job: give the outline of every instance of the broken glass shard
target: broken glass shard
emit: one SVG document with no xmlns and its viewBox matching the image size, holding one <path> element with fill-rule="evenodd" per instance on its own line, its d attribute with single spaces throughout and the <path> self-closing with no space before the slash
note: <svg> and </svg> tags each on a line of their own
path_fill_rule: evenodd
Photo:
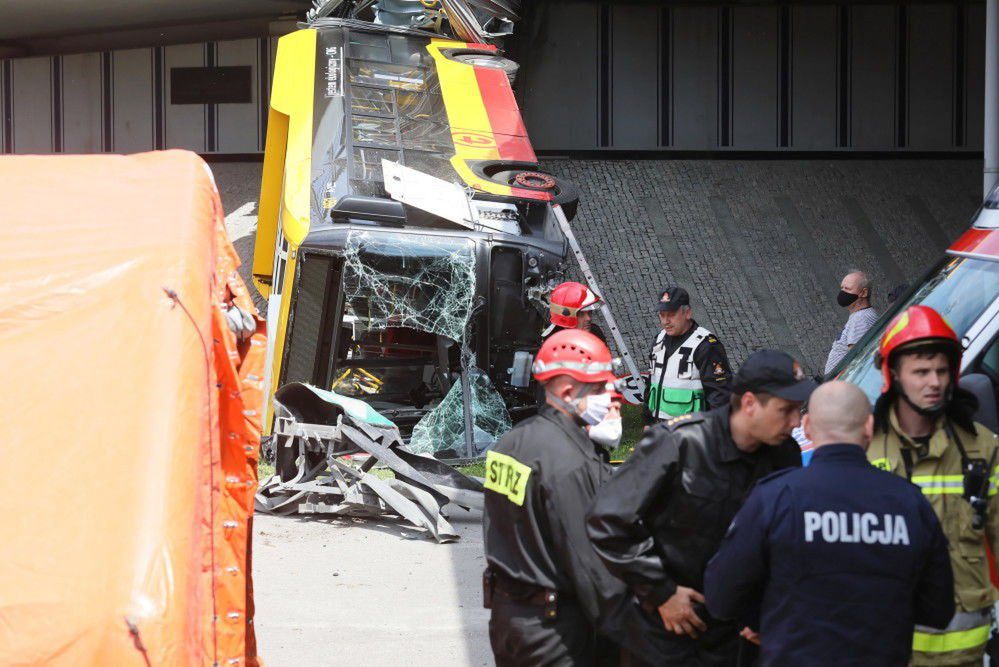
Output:
<svg viewBox="0 0 999 667">
<path fill-rule="evenodd" d="M 432 453 L 451 450 L 458 456 L 465 456 L 465 424 L 463 394 L 461 382 L 457 380 L 442 401 L 422 418 L 413 429 L 408 449 L 415 453 Z M 471 396 L 473 435 L 473 445 L 472 456 L 481 456 L 501 436 L 512 428 L 512 422 L 503 400 L 483 371 L 473 366 L 468 369 L 469 388 Z"/>
</svg>

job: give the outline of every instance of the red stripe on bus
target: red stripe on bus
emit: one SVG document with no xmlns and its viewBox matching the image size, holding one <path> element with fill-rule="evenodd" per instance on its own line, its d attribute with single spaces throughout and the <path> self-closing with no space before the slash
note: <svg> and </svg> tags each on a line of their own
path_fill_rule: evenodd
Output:
<svg viewBox="0 0 999 667">
<path fill-rule="evenodd" d="M 536 162 L 536 156 L 527 137 L 527 133 L 506 74 L 501 70 L 475 66 L 474 70 L 481 97 L 502 159 L 529 162 Z"/>
</svg>

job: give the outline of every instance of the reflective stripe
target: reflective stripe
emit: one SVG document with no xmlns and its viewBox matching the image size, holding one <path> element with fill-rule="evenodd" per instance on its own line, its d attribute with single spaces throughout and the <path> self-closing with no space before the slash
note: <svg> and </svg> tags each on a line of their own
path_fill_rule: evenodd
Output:
<svg viewBox="0 0 999 667">
<path fill-rule="evenodd" d="M 538 374 L 552 370 L 576 370 L 589 373 L 606 372 L 612 371 L 613 367 L 613 361 L 605 363 L 599 362 L 592 362 L 588 363 L 582 362 L 557 361 L 547 364 L 536 360 L 533 366 L 533 373 Z"/>
<path fill-rule="evenodd" d="M 927 633 L 918 631 L 914 633 L 913 642 L 913 650 L 922 652 L 933 653 L 949 652 L 978 647 L 983 645 L 989 640 L 990 625 L 985 625 L 967 630 L 941 633 Z"/>
<path fill-rule="evenodd" d="M 703 390 L 703 386 L 700 380 L 691 380 L 666 377 L 661 386 L 666 389 L 677 389 L 693 391 Z"/>
<path fill-rule="evenodd" d="M 964 491 L 964 479 L 962 475 L 919 475 L 912 477 L 911 481 L 915 484 L 920 487 L 924 495 L 948 495 L 952 494 L 961 495 Z"/>
</svg>

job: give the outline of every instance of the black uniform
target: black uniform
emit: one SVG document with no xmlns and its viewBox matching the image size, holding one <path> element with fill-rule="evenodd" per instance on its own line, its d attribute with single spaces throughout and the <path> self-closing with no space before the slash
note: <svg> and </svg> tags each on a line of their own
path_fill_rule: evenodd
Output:
<svg viewBox="0 0 999 667">
<path fill-rule="evenodd" d="M 953 581 L 947 542 L 932 507 L 917 487 L 898 476 L 886 474 L 870 465 L 861 446 L 843 444 L 818 447 L 807 469 L 779 472 L 761 481 L 734 520 L 717 555 L 709 563 L 704 590 L 709 611 L 716 617 L 747 621 L 761 632 L 762 665 L 907 665 L 911 654 L 914 623 L 944 628 L 954 613 Z M 751 622 L 762 600 L 760 625 Z"/>
<path fill-rule="evenodd" d="M 653 619 L 659 620 L 659 633 L 668 646 L 660 662 L 679 665 L 729 665 L 735 660 L 739 626 L 711 618 L 702 606 L 695 610 L 709 628 L 697 640 L 665 631 L 656 609 L 676 592 L 677 585 L 703 591 L 703 571 L 755 481 L 777 469 L 800 466 L 800 450 L 792 439 L 775 448 L 765 445 L 751 455 L 739 451 L 730 437 L 728 406 L 711 411 L 681 416 L 652 428 L 631 457 L 600 490 L 588 517 L 587 531 L 599 555 L 610 570 L 625 581 Z M 646 656 L 645 660 L 658 665 L 657 657 Z"/>
<path fill-rule="evenodd" d="M 708 409 L 722 407 L 728 403 L 732 378 L 729 362 L 723 345 L 713 333 L 694 350 L 693 361 L 698 371 Z M 690 328 L 685 334 L 678 336 L 665 336 L 663 341 L 666 349 L 665 358 L 670 358 L 676 351 L 698 328 L 698 323 L 692 319 Z M 648 405 L 649 401 L 648 388 L 658 379 L 650 378 L 643 401 L 643 417 L 646 424 L 653 424 L 659 421 L 651 412 Z M 655 340 L 648 356 L 651 367 L 653 360 Z"/>
<path fill-rule="evenodd" d="M 645 631 L 649 636 L 655 629 L 620 582 L 609 573 L 591 547 L 585 531 L 585 512 L 600 485 L 611 477 L 612 469 L 603 450 L 591 441 L 572 418 L 546 405 L 538 415 L 520 423 L 496 443 L 486 460 L 484 530 L 486 560 L 486 597 L 492 613 L 488 629 L 497 666 L 568 665 L 605 665 L 617 651 L 607 640 L 596 637 L 598 626 L 617 641 L 632 641 L 629 637 Z"/>
</svg>

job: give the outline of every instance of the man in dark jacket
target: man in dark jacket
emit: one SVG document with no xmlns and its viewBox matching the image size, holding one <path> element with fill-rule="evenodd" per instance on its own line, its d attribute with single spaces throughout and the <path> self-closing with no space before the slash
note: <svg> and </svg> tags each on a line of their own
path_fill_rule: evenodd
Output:
<svg viewBox="0 0 999 667">
<path fill-rule="evenodd" d="M 657 627 L 648 621 L 621 582 L 609 573 L 590 546 L 585 529 L 585 512 L 599 486 L 612 476 L 607 451 L 589 438 L 583 426 L 599 424 L 609 410 L 611 398 L 605 387 L 613 380 L 611 351 L 592 334 L 577 330 L 566 330 L 553 334 L 540 348 L 532 371 L 544 386 L 547 402 L 538 415 L 522 422 L 502 437 L 487 455 L 485 475 L 484 537 L 487 566 L 485 577 L 486 606 L 491 609 L 489 635 L 497 667 L 566 666 L 604 666 L 617 662 L 617 650 L 608 639 L 642 646 L 644 637 L 654 636 Z M 644 654 L 658 654 L 659 648 L 645 649 Z"/>
<path fill-rule="evenodd" d="M 789 436 L 800 420 L 800 407 L 815 386 L 789 355 L 765 349 L 750 356 L 736 375 L 730 407 L 678 417 L 651 429 L 632 456 L 598 492 L 587 521 L 587 532 L 604 564 L 627 584 L 651 618 L 661 620 L 668 649 L 660 656 L 629 656 L 630 664 L 722 665 L 730 665 L 735 659 L 741 626 L 711 618 L 703 608 L 703 571 L 753 484 L 763 476 L 782 468 L 800 466 L 800 449 Z"/>
<path fill-rule="evenodd" d="M 917 487 L 897 476 L 887 475 L 868 464 L 865 453 L 874 431 L 868 398 L 855 385 L 833 381 L 813 392 L 803 427 L 816 448 L 809 468 L 775 473 L 760 482 L 734 520 L 717 555 L 710 562 L 704 579 L 707 607 L 712 616 L 747 623 L 759 629 L 762 665 L 848 664 L 857 666 L 908 665 L 910 661 L 914 624 L 945 628 L 954 612 L 953 579 L 947 542 L 933 509 Z"/>
</svg>

